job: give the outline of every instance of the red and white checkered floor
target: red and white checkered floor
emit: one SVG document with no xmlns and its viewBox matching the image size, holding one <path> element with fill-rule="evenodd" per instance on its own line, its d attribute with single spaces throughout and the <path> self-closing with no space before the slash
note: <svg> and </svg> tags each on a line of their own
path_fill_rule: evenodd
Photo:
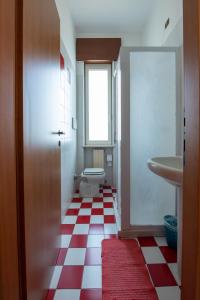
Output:
<svg viewBox="0 0 200 300">
<path fill-rule="evenodd" d="M 61 226 L 61 248 L 58 257 L 48 293 L 47 300 L 102 300 L 101 247 L 101 240 L 108 238 L 117 238 L 117 229 L 115 216 L 113 206 L 116 190 L 107 188 L 102 190 L 101 198 L 85 198 L 81 199 L 78 194 L 74 197 Z M 160 300 L 180 300 L 180 289 L 178 284 L 177 263 L 176 251 L 172 250 L 167 246 L 165 238 L 159 238 L 148 237 L 146 238 L 138 238 L 139 244 L 142 250 L 151 279 L 154 285 Z"/>
</svg>

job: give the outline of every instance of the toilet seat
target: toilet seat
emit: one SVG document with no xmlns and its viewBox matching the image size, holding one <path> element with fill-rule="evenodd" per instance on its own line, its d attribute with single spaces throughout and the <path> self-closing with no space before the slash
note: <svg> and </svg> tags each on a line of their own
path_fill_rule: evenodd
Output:
<svg viewBox="0 0 200 300">
<path fill-rule="evenodd" d="M 81 179 L 79 188 L 80 192 L 80 196 L 83 197 L 99 197 L 100 195 L 99 188 L 100 184 L 104 184 L 105 176 L 106 176 L 105 172 L 103 168 L 86 168 L 81 174 L 82 181 Z"/>
<path fill-rule="evenodd" d="M 103 175 L 105 173 L 104 170 L 105 169 L 99 168 L 87 168 L 83 171 L 83 175 Z"/>
</svg>

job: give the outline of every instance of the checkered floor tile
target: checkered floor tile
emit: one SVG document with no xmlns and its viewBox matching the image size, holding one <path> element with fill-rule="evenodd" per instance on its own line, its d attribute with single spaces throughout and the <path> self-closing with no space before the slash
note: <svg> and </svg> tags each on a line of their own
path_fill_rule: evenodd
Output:
<svg viewBox="0 0 200 300">
<path fill-rule="evenodd" d="M 101 190 L 101 197 L 97 198 L 80 198 L 78 194 L 75 195 L 63 221 L 60 228 L 61 234 L 61 245 L 54 272 L 50 285 L 46 300 L 102 300 L 102 294 L 101 245 L 102 239 L 113 238 L 117 238 L 117 231 L 116 220 L 113 206 L 116 189 L 105 188 Z M 180 300 L 180 289 L 178 284 L 177 261 L 176 252 L 168 247 L 165 238 L 142 237 L 137 239 L 143 253 L 150 276 L 160 300 L 166 300 L 171 299 L 176 300 Z"/>
</svg>

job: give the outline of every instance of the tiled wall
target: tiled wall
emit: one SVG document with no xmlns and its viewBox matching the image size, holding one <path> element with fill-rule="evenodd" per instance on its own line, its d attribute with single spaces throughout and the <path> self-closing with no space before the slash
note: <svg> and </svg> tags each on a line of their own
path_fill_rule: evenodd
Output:
<svg viewBox="0 0 200 300">
<path fill-rule="evenodd" d="M 61 79 L 61 108 L 63 112 L 62 128 L 65 134 L 61 141 L 61 201 L 62 218 L 64 215 L 66 210 L 70 204 L 73 192 L 74 183 L 74 179 L 76 164 L 76 130 L 72 128 L 72 118 L 76 118 L 76 98 L 75 89 L 76 79 L 75 70 L 73 65 L 68 55 L 67 51 L 62 42 L 61 47 L 61 52 L 64 58 L 65 62 L 65 68 L 62 72 Z"/>
<path fill-rule="evenodd" d="M 63 56 L 65 61 L 65 68 L 68 68 L 69 72 L 68 76 L 71 78 L 68 81 L 66 78 L 64 96 L 65 98 L 63 107 L 64 119 L 63 123 L 66 134 L 65 138 L 62 140 L 61 151 L 61 169 L 62 201 L 61 205 L 62 213 L 62 219 L 64 216 L 64 214 L 71 201 L 73 192 L 74 184 L 74 178 L 76 163 L 76 131 L 72 127 L 72 117 L 76 119 L 76 67 L 75 34 L 73 21 L 69 10 L 67 1 L 60 0 L 56 0 L 56 4 L 58 11 L 60 19 L 61 50 Z"/>
</svg>

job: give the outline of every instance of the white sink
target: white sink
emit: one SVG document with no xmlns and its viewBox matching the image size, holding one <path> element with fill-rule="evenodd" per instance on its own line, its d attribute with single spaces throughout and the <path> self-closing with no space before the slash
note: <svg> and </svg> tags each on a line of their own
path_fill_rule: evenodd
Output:
<svg viewBox="0 0 200 300">
<path fill-rule="evenodd" d="M 182 185 L 183 173 L 183 157 L 181 156 L 176 156 L 172 157 L 156 157 L 149 159 L 147 163 L 150 170 L 157 175 L 163 178 L 173 185 L 181 187 L 180 186 Z"/>
<path fill-rule="evenodd" d="M 178 250 L 177 256 L 178 254 L 177 261 L 178 268 L 179 282 L 180 286 L 181 284 L 181 273 L 182 251 L 182 191 L 183 169 L 183 157 L 181 156 L 172 156 L 170 157 L 156 157 L 149 159 L 147 163 L 150 170 L 157 175 L 161 177 L 171 184 L 177 187 L 177 207 L 178 229 L 178 247 L 177 252 Z"/>
</svg>

